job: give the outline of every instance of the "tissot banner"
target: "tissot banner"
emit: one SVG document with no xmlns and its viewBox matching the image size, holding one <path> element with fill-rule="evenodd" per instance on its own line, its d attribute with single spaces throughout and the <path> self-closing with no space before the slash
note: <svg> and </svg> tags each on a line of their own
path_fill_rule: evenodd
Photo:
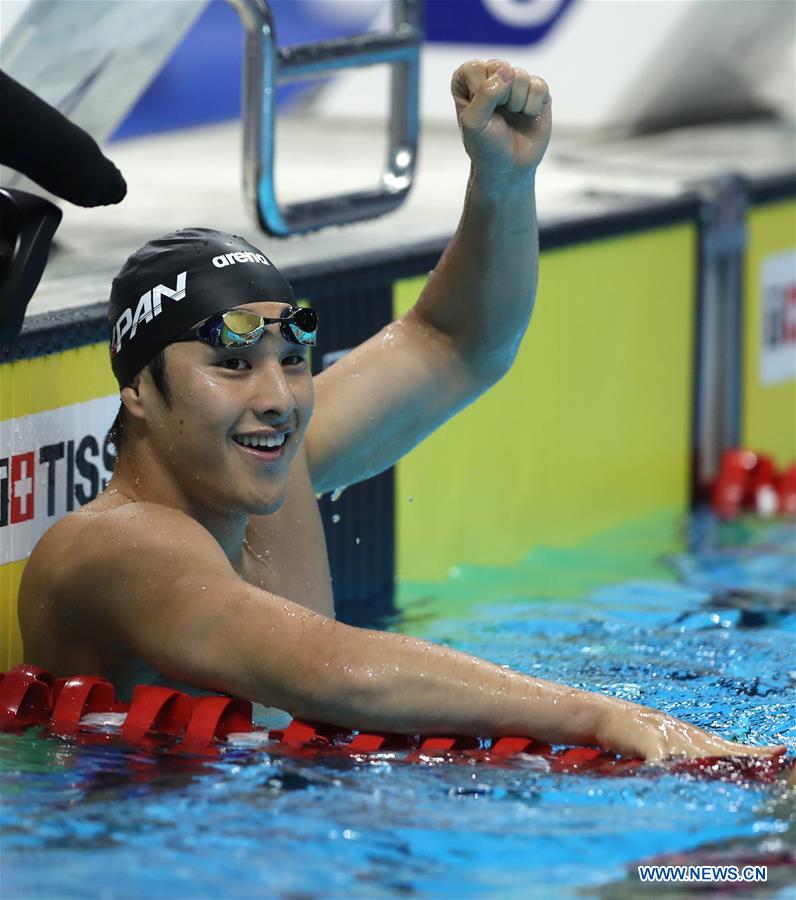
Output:
<svg viewBox="0 0 796 900">
<path fill-rule="evenodd" d="M 104 488 L 111 475 L 114 459 L 110 449 L 106 444 L 106 436 L 119 405 L 118 394 L 0 422 L 0 565 L 28 557 L 38 539 L 61 516 L 89 502 Z"/>
</svg>

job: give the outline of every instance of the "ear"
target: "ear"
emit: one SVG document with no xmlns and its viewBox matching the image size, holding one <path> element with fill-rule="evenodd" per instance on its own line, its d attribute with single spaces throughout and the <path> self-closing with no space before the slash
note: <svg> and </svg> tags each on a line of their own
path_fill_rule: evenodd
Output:
<svg viewBox="0 0 796 900">
<path fill-rule="evenodd" d="M 144 419 L 145 415 L 144 408 L 140 391 L 140 383 L 141 375 L 137 374 L 132 383 L 121 390 L 120 395 L 121 401 L 128 413 L 133 417 L 139 419 Z"/>
</svg>

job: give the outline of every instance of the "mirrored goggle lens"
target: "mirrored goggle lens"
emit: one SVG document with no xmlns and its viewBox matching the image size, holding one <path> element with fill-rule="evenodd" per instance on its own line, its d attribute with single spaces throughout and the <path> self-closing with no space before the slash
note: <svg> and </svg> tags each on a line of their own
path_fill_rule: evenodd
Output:
<svg viewBox="0 0 796 900">
<path fill-rule="evenodd" d="M 222 336 L 237 337 L 246 338 L 254 332 L 262 330 L 263 324 L 262 318 L 258 315 L 252 312 L 244 310 L 232 310 L 225 313 L 221 316 L 224 326 L 221 333 Z"/>
<path fill-rule="evenodd" d="M 318 318 L 317 314 L 314 310 L 306 308 L 298 308 L 290 318 L 282 326 L 283 335 L 287 327 L 295 340 L 299 343 L 310 346 L 315 346 L 316 342 Z"/>
</svg>

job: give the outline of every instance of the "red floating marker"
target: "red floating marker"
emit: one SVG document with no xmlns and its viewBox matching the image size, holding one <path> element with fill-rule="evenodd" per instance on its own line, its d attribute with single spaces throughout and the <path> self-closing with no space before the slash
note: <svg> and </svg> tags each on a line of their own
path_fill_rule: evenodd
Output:
<svg viewBox="0 0 796 900">
<path fill-rule="evenodd" d="M 750 474 L 747 488 L 746 505 L 755 510 L 760 516 L 769 517 L 777 513 L 779 502 L 777 489 L 778 479 L 773 457 L 758 454 L 756 465 Z"/>
<path fill-rule="evenodd" d="M 489 752 L 499 756 L 510 756 L 517 755 L 521 753 L 531 753 L 539 755 L 549 754 L 552 751 L 550 745 L 537 742 L 530 738 L 510 736 L 505 736 L 496 740 L 492 746 Z"/>
<path fill-rule="evenodd" d="M 413 736 L 400 734 L 379 734 L 361 732 L 345 745 L 345 749 L 356 752 L 397 751 L 408 749 L 414 747 L 416 742 Z"/>
<path fill-rule="evenodd" d="M 67 679 L 61 679 L 56 683 L 57 695 L 49 727 L 50 734 L 69 738 L 77 733 L 80 721 L 84 715 L 90 713 L 114 711 L 116 705 L 115 688 L 107 681 L 95 676 L 77 676 Z"/>
<path fill-rule="evenodd" d="M 20 665 L 6 673 L 0 684 L 0 731 L 21 731 L 31 726 L 44 723 L 49 720 L 51 709 L 51 691 L 52 675 L 39 667 Z"/>
<path fill-rule="evenodd" d="M 719 472 L 711 489 L 711 508 L 722 519 L 732 519 L 738 516 L 743 509 L 752 509 L 762 516 L 768 517 L 778 513 L 796 514 L 796 464 L 778 476 L 773 457 L 746 450 L 737 449 L 728 451 L 724 454 Z"/>
<path fill-rule="evenodd" d="M 758 464 L 758 457 L 756 453 L 750 450 L 737 448 L 726 451 L 722 457 L 721 472 L 729 472 L 733 471 L 740 472 L 751 473 Z"/>
<path fill-rule="evenodd" d="M 796 464 L 792 464 L 780 477 L 778 486 L 779 500 L 779 512 L 791 515 L 796 515 Z"/>
<path fill-rule="evenodd" d="M 387 736 L 383 735 L 366 733 L 359 733 L 346 745 L 346 749 L 361 752 L 374 752 L 382 749 L 387 741 Z"/>
<path fill-rule="evenodd" d="M 709 757 L 695 759 L 672 760 L 667 763 L 668 770 L 679 774 L 687 773 L 709 777 L 713 779 L 725 781 L 752 780 L 765 783 L 772 783 L 781 771 L 791 767 L 783 750 L 770 755 L 760 756 Z"/>
<path fill-rule="evenodd" d="M 131 743 L 139 743 L 149 736 L 155 735 L 180 736 L 186 730 L 192 711 L 192 701 L 188 695 L 176 690 L 161 686 L 139 685 L 134 690 L 132 701 L 121 731 L 122 738 Z"/>
<path fill-rule="evenodd" d="M 478 748 L 479 742 L 477 738 L 466 736 L 433 736 L 425 737 L 421 736 L 419 747 L 406 757 L 405 761 L 412 763 L 420 761 L 429 756 L 441 756 L 451 753 L 458 753 L 462 751 L 474 750 Z"/>
<path fill-rule="evenodd" d="M 588 764 L 590 773 L 614 777 L 619 777 L 627 775 L 636 774 L 636 770 L 644 765 L 644 761 L 640 759 L 634 758 L 629 759 L 623 758 L 619 759 L 603 754 L 601 759 L 595 759 L 592 763 Z"/>
<path fill-rule="evenodd" d="M 777 475 L 774 460 L 770 455 L 756 454 L 752 454 L 756 456 L 756 463 L 749 474 L 749 486 L 752 493 L 760 486 L 765 484 L 774 485 L 777 479 Z"/>
<path fill-rule="evenodd" d="M 284 745 L 295 748 L 310 747 L 317 749 L 334 746 L 345 742 L 351 738 L 351 731 L 342 729 L 338 726 L 321 723 L 308 723 L 294 718 L 283 732 L 281 741 Z"/>
<path fill-rule="evenodd" d="M 252 703 L 246 700 L 223 696 L 202 696 L 194 699 L 192 714 L 180 746 L 184 748 L 199 749 L 225 739 L 229 733 L 247 733 L 254 730 L 252 719 Z"/>
<path fill-rule="evenodd" d="M 444 752 L 453 750 L 456 746 L 457 742 L 457 738 L 453 737 L 429 737 L 422 739 L 418 752 L 425 753 Z"/>
<path fill-rule="evenodd" d="M 581 747 L 574 747 L 555 755 L 551 761 L 552 770 L 558 772 L 574 770 L 588 770 L 593 767 L 598 760 L 613 759 L 613 757 L 603 755 L 602 751 L 593 748 Z"/>
<path fill-rule="evenodd" d="M 314 726 L 296 719 L 293 719 L 283 733 L 281 742 L 288 746 L 297 747 L 308 745 L 314 742 L 329 743 L 327 739 L 319 737 Z"/>
<path fill-rule="evenodd" d="M 711 494 L 711 506 L 715 514 L 721 518 L 727 520 L 735 518 L 740 515 L 745 494 L 746 476 L 738 473 L 732 473 L 727 475 L 721 474 L 714 483 Z"/>
<path fill-rule="evenodd" d="M 714 483 L 711 493 L 711 507 L 718 516 L 725 519 L 732 519 L 739 515 L 747 498 L 749 487 L 750 476 L 758 461 L 757 455 L 751 451 L 737 449 L 726 452 L 723 457 L 719 473 Z"/>
<path fill-rule="evenodd" d="M 52 686 L 54 680 L 53 675 L 47 670 L 41 667 L 31 664 L 23 663 L 15 666 L 9 671 L 12 673 L 22 673 L 45 683 Z"/>
</svg>

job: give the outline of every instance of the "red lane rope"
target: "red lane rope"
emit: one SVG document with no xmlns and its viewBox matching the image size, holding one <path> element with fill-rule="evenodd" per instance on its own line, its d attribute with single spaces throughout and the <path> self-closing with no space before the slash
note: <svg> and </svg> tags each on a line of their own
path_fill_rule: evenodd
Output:
<svg viewBox="0 0 796 900">
<path fill-rule="evenodd" d="M 252 724 L 252 702 L 223 695 L 191 696 L 163 686 L 138 685 L 129 705 L 117 700 L 113 684 L 95 675 L 56 679 L 41 667 L 23 664 L 0 676 L 0 731 L 18 733 L 34 726 L 45 726 L 42 734 L 91 742 L 107 742 L 116 738 L 113 734 L 98 734 L 91 726 L 80 723 L 90 713 L 123 713 L 119 738 L 127 743 L 144 747 L 166 747 L 176 753 L 216 755 L 230 734 L 261 732 L 271 742 L 266 749 L 306 757 L 339 752 L 355 755 L 376 752 L 406 752 L 400 761 L 500 764 L 521 754 L 542 758 L 552 772 L 621 776 L 633 773 L 645 765 L 644 760 L 620 758 L 594 748 L 580 747 L 554 751 L 550 745 L 523 736 L 502 736 L 485 748 L 477 738 L 465 736 L 417 736 L 358 732 L 326 724 L 292 720 L 286 729 L 265 731 Z M 714 757 L 668 761 L 659 771 L 725 780 L 751 780 L 770 784 L 781 772 L 796 768 L 796 763 L 782 752 L 766 757 Z"/>
<path fill-rule="evenodd" d="M 80 720 L 85 714 L 99 712 L 116 711 L 117 706 L 114 687 L 108 682 L 97 677 L 73 677 L 59 682 L 57 688 L 53 685 L 53 706 L 48 729 L 51 734 L 64 737 L 72 737 L 78 732 Z"/>
</svg>

